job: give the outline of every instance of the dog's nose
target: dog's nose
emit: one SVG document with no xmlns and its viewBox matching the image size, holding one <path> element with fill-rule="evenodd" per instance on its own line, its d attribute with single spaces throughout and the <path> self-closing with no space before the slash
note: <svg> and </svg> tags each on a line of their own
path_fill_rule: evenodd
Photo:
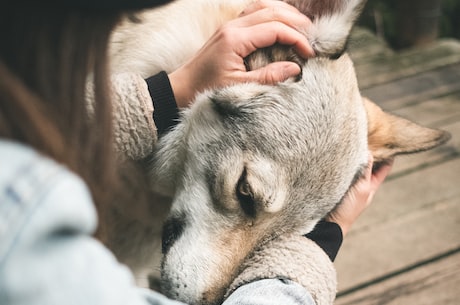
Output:
<svg viewBox="0 0 460 305">
<path fill-rule="evenodd" d="M 162 240 L 162 253 L 165 254 L 167 253 L 174 243 L 180 237 L 183 232 L 185 225 L 185 217 L 181 216 L 173 216 L 168 218 L 165 223 L 163 227 Z"/>
</svg>

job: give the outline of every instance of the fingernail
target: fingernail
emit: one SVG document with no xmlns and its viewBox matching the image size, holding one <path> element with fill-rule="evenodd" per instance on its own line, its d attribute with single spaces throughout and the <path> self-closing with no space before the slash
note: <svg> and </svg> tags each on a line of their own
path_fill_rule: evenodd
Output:
<svg viewBox="0 0 460 305">
<path fill-rule="evenodd" d="M 298 81 L 301 79 L 302 73 L 301 75 L 302 70 L 300 66 L 298 64 L 294 63 L 289 63 L 285 65 L 284 72 L 287 77 L 285 78 L 287 79 L 291 77 L 295 77 L 295 80 Z"/>
</svg>

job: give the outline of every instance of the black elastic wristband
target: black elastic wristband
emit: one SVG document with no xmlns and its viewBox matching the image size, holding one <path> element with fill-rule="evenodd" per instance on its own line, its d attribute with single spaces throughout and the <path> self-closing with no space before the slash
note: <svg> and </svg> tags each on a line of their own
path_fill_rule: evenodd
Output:
<svg viewBox="0 0 460 305">
<path fill-rule="evenodd" d="M 166 72 L 163 71 L 145 80 L 154 105 L 154 109 L 153 118 L 158 132 L 158 136 L 160 136 L 173 127 L 178 124 L 179 111 L 168 76 Z"/>
<path fill-rule="evenodd" d="M 326 252 L 326 253 L 333 262 L 336 257 L 342 243 L 343 239 L 343 234 L 341 229 L 339 225 L 335 223 L 331 222 L 324 221 L 320 221 L 311 232 L 305 235 L 305 236 L 313 241 Z"/>
</svg>

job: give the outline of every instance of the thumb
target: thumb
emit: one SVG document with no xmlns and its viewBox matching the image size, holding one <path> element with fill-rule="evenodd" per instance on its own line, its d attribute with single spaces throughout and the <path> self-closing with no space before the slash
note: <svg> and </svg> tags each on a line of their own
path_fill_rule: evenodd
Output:
<svg viewBox="0 0 460 305">
<path fill-rule="evenodd" d="M 298 64 L 291 62 L 274 62 L 256 70 L 251 71 L 247 72 L 247 76 L 249 81 L 255 81 L 264 84 L 275 84 L 286 80 L 292 77 L 296 77 L 301 73 L 301 69 Z"/>
</svg>

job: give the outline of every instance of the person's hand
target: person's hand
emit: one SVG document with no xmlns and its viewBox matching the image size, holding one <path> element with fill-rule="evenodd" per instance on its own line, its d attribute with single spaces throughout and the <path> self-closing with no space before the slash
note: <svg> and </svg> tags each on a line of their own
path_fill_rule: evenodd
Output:
<svg viewBox="0 0 460 305">
<path fill-rule="evenodd" d="M 196 93 L 209 88 L 214 88 L 242 82 L 254 81 L 265 84 L 272 84 L 283 81 L 300 73 L 300 69 L 297 64 L 290 62 L 275 62 L 255 71 L 247 71 L 243 59 L 257 49 L 267 47 L 277 43 L 292 46 L 300 56 L 306 58 L 314 56 L 314 52 L 305 36 L 298 31 L 311 26 L 311 21 L 295 8 L 281 1 L 264 1 L 253 2 L 235 19 L 230 21 L 217 30 L 204 46 L 199 50 L 197 54 L 181 67 L 169 75 L 171 83 L 179 109 L 187 106 Z"/>
<path fill-rule="evenodd" d="M 352 225 L 357 219 L 360 214 L 369 206 L 376 192 L 392 168 L 393 160 L 383 164 L 373 171 L 373 159 L 371 155 L 369 162 L 369 164 L 364 175 L 348 192 L 343 202 L 339 205 L 327 216 L 325 220 L 328 221 L 337 223 L 341 228 L 344 236 L 348 233 Z"/>
</svg>

